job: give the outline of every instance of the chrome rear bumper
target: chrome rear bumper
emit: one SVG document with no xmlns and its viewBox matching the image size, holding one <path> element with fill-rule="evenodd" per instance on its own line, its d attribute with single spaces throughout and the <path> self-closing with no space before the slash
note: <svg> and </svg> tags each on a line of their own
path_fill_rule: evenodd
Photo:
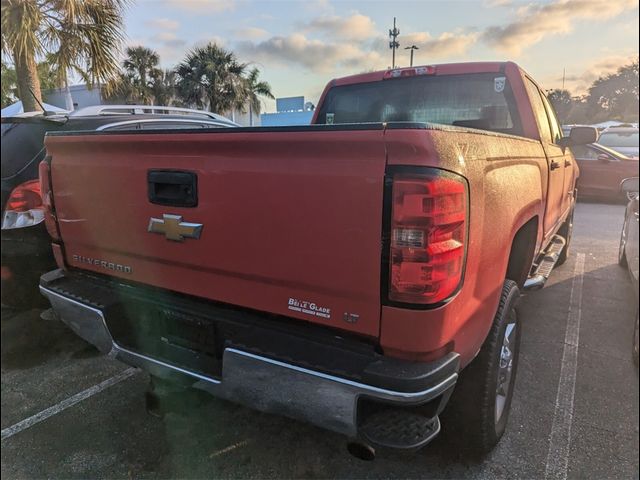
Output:
<svg viewBox="0 0 640 480">
<path fill-rule="evenodd" d="M 100 309 L 54 291 L 41 285 L 40 290 L 49 300 L 60 319 L 82 338 L 97 347 L 100 351 L 125 363 L 143 369 L 156 376 L 171 380 L 187 381 L 195 387 L 217 396 L 261 411 L 278 414 L 305 421 L 318 426 L 353 437 L 358 436 L 358 399 L 363 398 L 390 403 L 395 406 L 407 406 L 420 405 L 440 397 L 447 399 L 457 379 L 457 372 L 452 374 L 426 389 L 413 392 L 395 391 L 361 383 L 301 367 L 234 348 L 225 348 L 223 355 L 222 374 L 220 378 L 209 377 L 126 349 L 114 342 Z"/>
</svg>

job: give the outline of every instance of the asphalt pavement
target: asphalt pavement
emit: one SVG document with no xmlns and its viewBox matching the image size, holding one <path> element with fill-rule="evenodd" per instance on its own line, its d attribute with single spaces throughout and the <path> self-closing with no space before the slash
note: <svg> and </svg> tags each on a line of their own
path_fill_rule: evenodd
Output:
<svg viewBox="0 0 640 480">
<path fill-rule="evenodd" d="M 185 396 L 185 405 L 161 419 L 146 414 L 144 398 L 148 376 L 101 355 L 55 320 L 42 320 L 38 309 L 21 312 L 2 310 L 1 415 L 1 474 L 5 478 L 546 478 L 638 478 L 638 371 L 632 362 L 631 349 L 636 303 L 626 272 L 615 262 L 624 209 L 621 205 L 578 204 L 571 258 L 555 270 L 544 290 L 524 295 L 518 308 L 523 320 L 522 351 L 508 431 L 496 449 L 484 459 L 473 458 L 456 446 L 454 434 L 443 419 L 443 435 L 417 453 L 379 450 L 375 462 L 365 462 L 348 455 L 344 437 L 285 418 L 260 413 L 195 392 Z"/>
</svg>

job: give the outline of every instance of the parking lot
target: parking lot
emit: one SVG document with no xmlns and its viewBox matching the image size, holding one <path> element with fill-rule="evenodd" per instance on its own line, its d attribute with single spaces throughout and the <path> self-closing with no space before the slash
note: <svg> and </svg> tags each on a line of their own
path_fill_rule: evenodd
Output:
<svg viewBox="0 0 640 480">
<path fill-rule="evenodd" d="M 187 396 L 180 410 L 161 419 L 146 415 L 144 395 L 148 380 L 147 375 L 100 355 L 57 321 L 40 319 L 40 309 L 21 313 L 2 310 L 2 476 L 9 478 L 168 478 L 302 478 L 410 478 L 540 478 L 544 477 L 593 478 L 638 478 L 638 373 L 632 362 L 631 353 L 635 301 L 626 272 L 616 264 L 618 239 L 623 217 L 623 206 L 581 203 L 577 208 L 571 259 L 556 270 L 543 290 L 525 295 L 519 305 L 524 324 L 521 358 L 509 428 L 500 445 L 486 458 L 477 461 L 455 447 L 455 432 L 448 431 L 445 416 L 442 436 L 417 454 L 382 449 L 374 462 L 364 462 L 348 455 L 344 437 L 297 422 L 256 412 L 194 392 Z"/>
</svg>

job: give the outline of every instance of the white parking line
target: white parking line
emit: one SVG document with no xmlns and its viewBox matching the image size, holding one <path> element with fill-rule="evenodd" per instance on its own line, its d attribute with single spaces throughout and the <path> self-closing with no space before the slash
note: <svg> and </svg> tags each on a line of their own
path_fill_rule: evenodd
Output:
<svg viewBox="0 0 640 480">
<path fill-rule="evenodd" d="M 128 369 L 102 382 L 72 396 L 62 401 L 57 404 L 19 422 L 1 431 L 1 440 L 4 440 L 24 430 L 53 416 L 78 403 L 130 377 L 139 370 L 135 368 L 128 368 Z"/>
<path fill-rule="evenodd" d="M 573 417 L 575 388 L 577 369 L 583 281 L 585 260 L 585 254 L 579 253 L 576 259 L 572 283 L 561 367 L 554 413 L 545 472 L 545 479 L 558 479 L 563 480 L 567 478 L 568 464 L 571 440 L 571 430 Z"/>
</svg>

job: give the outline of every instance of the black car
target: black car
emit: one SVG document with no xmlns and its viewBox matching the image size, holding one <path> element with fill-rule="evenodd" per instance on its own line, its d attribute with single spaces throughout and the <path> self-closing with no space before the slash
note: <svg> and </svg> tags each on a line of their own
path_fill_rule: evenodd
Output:
<svg viewBox="0 0 640 480">
<path fill-rule="evenodd" d="M 28 114 L 2 119 L 1 128 L 1 211 L 2 215 L 1 244 L 1 276 L 2 304 L 14 307 L 25 307 L 39 303 L 38 281 L 41 274 L 55 268 L 56 264 L 52 254 L 49 237 L 45 228 L 42 201 L 38 179 L 38 165 L 45 155 L 44 137 L 47 132 L 56 131 L 101 130 L 143 130 L 233 127 L 239 126 L 222 116 L 204 111 L 161 106 L 103 105 L 78 110 L 70 114 Z"/>
<path fill-rule="evenodd" d="M 640 239 L 639 230 L 639 193 L 640 189 L 638 176 L 622 180 L 621 189 L 629 195 L 630 199 L 625 212 L 625 218 L 621 235 L 618 260 L 620 265 L 628 269 L 633 285 L 636 299 L 638 303 L 639 272 L 639 243 Z M 633 348 L 633 354 L 636 365 L 638 362 L 638 351 L 639 347 L 638 332 L 638 310 L 636 310 L 636 315 Z"/>
</svg>

